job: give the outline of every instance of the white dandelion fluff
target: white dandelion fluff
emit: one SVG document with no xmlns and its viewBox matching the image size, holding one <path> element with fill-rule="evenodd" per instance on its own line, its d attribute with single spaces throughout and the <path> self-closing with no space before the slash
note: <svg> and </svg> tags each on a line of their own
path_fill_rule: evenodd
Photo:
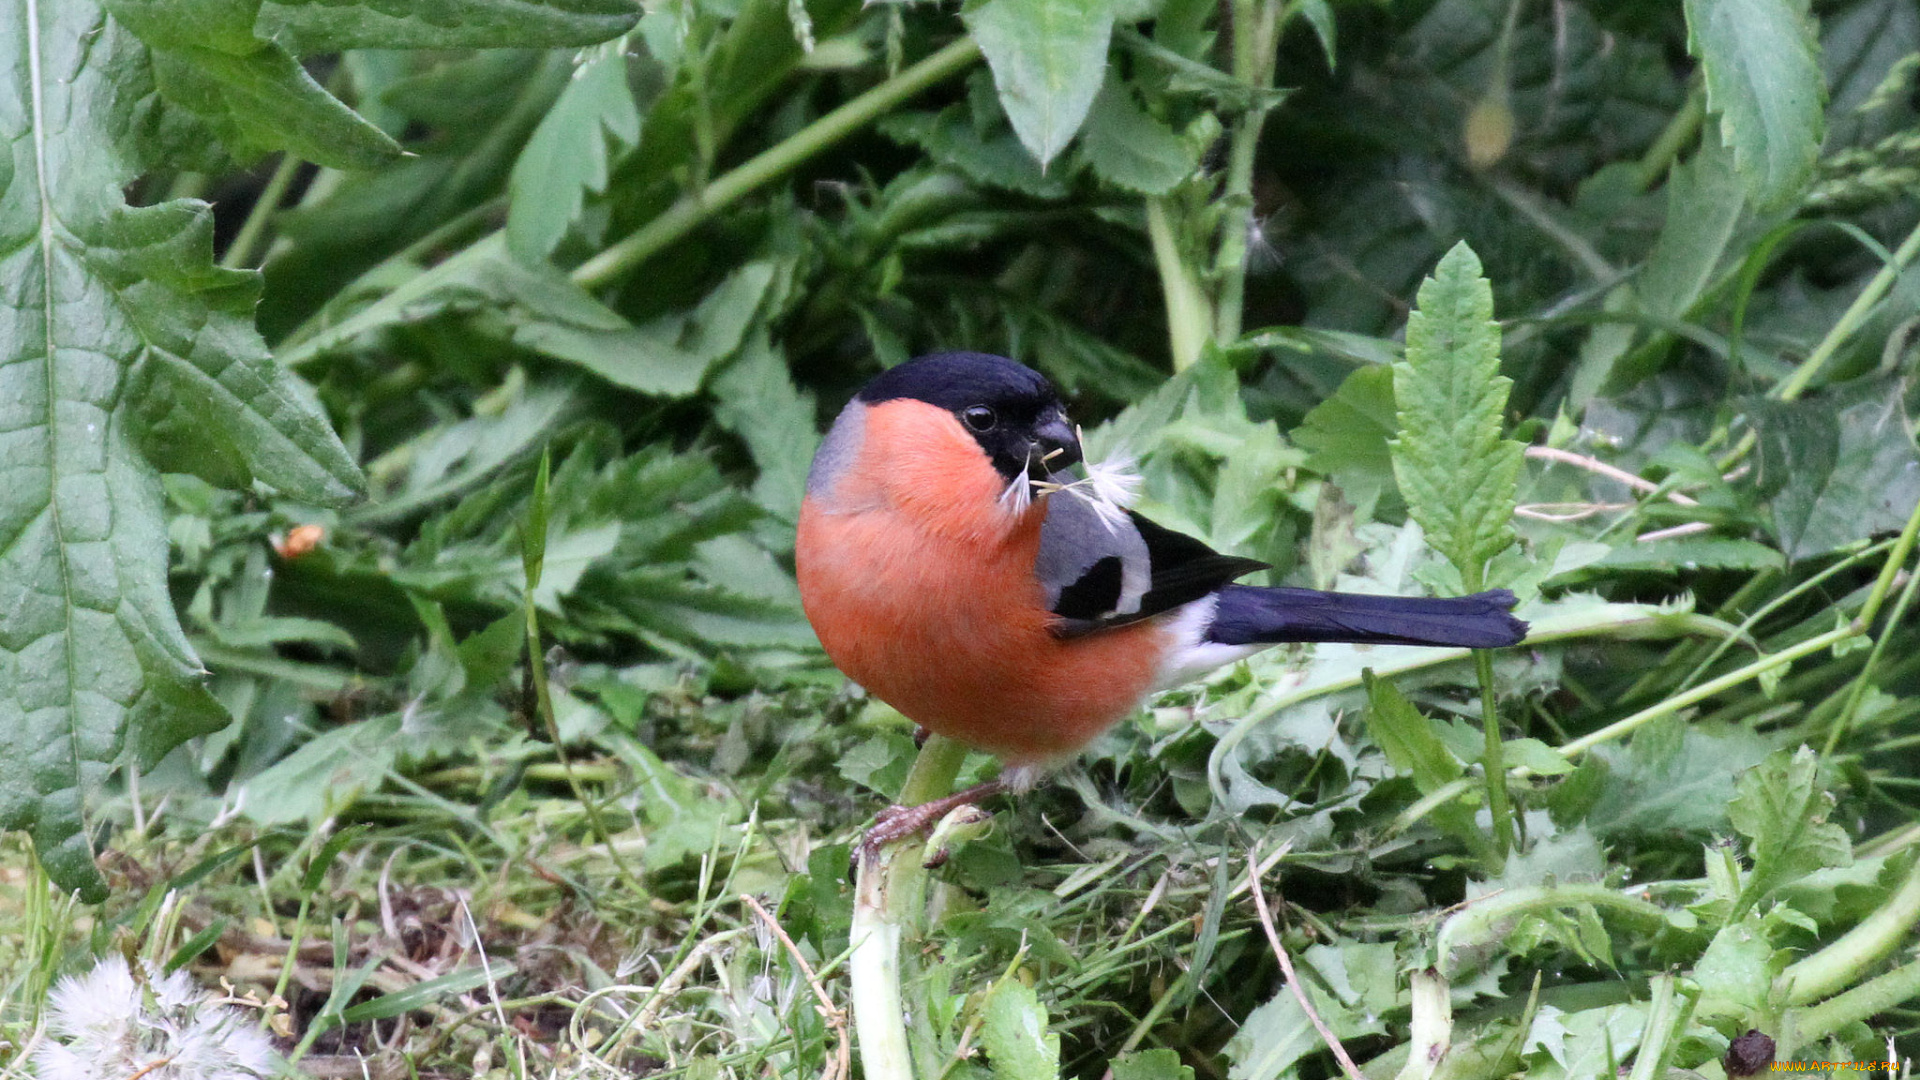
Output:
<svg viewBox="0 0 1920 1080">
<path fill-rule="evenodd" d="M 1036 482 L 1033 486 L 1048 494 L 1060 491 L 1069 491 L 1080 497 L 1091 507 L 1110 530 L 1125 524 L 1127 511 L 1138 500 L 1143 481 L 1136 469 L 1136 460 L 1129 454 L 1118 450 L 1099 461 L 1085 460 L 1081 463 L 1084 476 L 1064 483 L 1054 481 Z"/>
<path fill-rule="evenodd" d="M 200 990 L 184 971 L 163 974 L 151 961 L 141 961 L 142 977 L 137 979 L 123 956 L 107 956 L 87 974 L 63 978 L 50 995 L 48 1028 L 56 1040 L 41 1047 L 34 1055 L 35 1073 L 44 1080 L 82 1080 L 139 1075 L 145 1080 L 255 1080 L 276 1075 L 273 1048 L 253 1016 L 220 1003 L 220 997 Z"/>
</svg>

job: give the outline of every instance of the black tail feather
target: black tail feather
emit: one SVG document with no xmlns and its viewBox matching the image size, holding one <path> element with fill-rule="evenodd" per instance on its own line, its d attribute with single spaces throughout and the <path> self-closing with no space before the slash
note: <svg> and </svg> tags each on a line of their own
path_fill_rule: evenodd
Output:
<svg viewBox="0 0 1920 1080">
<path fill-rule="evenodd" d="M 1493 590 L 1456 598 L 1400 597 L 1328 592 L 1300 589 L 1228 585 L 1217 591 L 1218 603 L 1207 639 L 1228 645 L 1291 642 L 1337 642 L 1361 644 L 1398 644 L 1490 648 L 1516 644 L 1526 637 L 1529 624 L 1509 614 L 1516 598 L 1508 590 Z"/>
</svg>

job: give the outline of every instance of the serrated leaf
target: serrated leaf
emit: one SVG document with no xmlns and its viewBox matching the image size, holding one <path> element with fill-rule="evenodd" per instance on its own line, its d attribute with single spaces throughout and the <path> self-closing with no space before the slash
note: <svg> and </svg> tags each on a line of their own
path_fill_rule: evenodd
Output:
<svg viewBox="0 0 1920 1080">
<path fill-rule="evenodd" d="M 1827 819 L 1835 803 L 1832 795 L 1817 785 L 1819 760 L 1813 749 L 1802 745 L 1797 752 L 1778 751 L 1740 776 L 1727 812 L 1733 828 L 1750 839 L 1749 854 L 1753 866 L 1742 895 L 1751 902 L 1777 887 L 1821 868 L 1848 865 L 1853 855 L 1846 831 Z"/>
<path fill-rule="evenodd" d="M 1135 100 L 1131 90 L 1116 76 L 1110 76 L 1093 103 L 1087 119 L 1083 147 L 1087 161 L 1103 181 L 1139 194 L 1164 195 L 1198 168 L 1198 153 L 1165 124 L 1148 114 Z"/>
<path fill-rule="evenodd" d="M 716 421 L 739 436 L 747 445 L 760 472 L 753 488 L 756 500 L 786 523 L 797 522 L 808 470 L 819 441 L 813 395 L 796 388 L 783 355 L 762 329 L 751 334 L 737 356 L 711 379 Z"/>
<path fill-rule="evenodd" d="M 1432 794 L 1465 774 L 1465 768 L 1436 732 L 1433 723 L 1416 709 L 1391 682 L 1374 678 L 1370 670 L 1362 673 L 1369 699 L 1367 731 L 1397 770 L 1409 774 L 1422 795 Z M 1445 835 L 1460 841 L 1477 851 L 1484 846 L 1484 834 L 1475 823 L 1473 806 L 1458 797 L 1436 805 L 1428 815 L 1433 826 Z"/>
<path fill-rule="evenodd" d="M 1053 160 L 1079 130 L 1103 82 L 1113 19 L 1112 0 L 986 0 L 961 14 L 991 68 L 1003 108 L 1023 144 L 1044 167 Z"/>
<path fill-rule="evenodd" d="M 127 759 L 148 766 L 186 738 L 219 727 L 226 716 L 200 683 L 203 672 L 177 621 L 167 589 L 166 548 L 158 472 L 142 444 L 134 399 L 157 386 L 190 384 L 215 401 L 220 431 L 174 440 L 187 462 L 217 446 L 224 468 L 247 472 L 297 498 L 336 504 L 351 496 L 361 480 L 308 393 L 271 361 L 250 322 L 254 278 L 212 267 L 210 212 L 187 202 L 134 210 L 121 193 L 149 164 L 129 158 L 142 100 L 152 95 L 146 48 L 91 2 L 29 3 L 0 4 L 0 35 L 16 44 L 0 57 L 0 98 L 14 102 L 7 185 L 0 189 L 0 279 L 11 283 L 0 313 L 0 432 L 4 432 L 5 479 L 0 487 L 0 826 L 30 830 L 39 856 L 58 885 L 97 900 L 104 894 L 85 829 L 85 801 L 90 792 Z"/>
<path fill-rule="evenodd" d="M 1782 207 L 1801 191 L 1813 171 L 1824 136 L 1824 80 L 1820 67 L 1818 38 L 1805 0 L 1685 0 L 1690 49 L 1703 65 L 1709 107 L 1720 115 L 1720 138 L 1734 153 L 1736 165 L 1756 206 L 1766 209 Z"/>
<path fill-rule="evenodd" d="M 167 100 L 200 116 L 238 156 L 282 149 L 317 164 L 344 169 L 368 169 L 398 158 L 401 148 L 385 133 L 324 90 L 281 44 L 256 37 L 252 30 L 257 0 L 201 0 L 162 4 L 147 0 L 105 0 L 110 11 L 153 49 L 152 61 L 157 87 Z"/>
<path fill-rule="evenodd" d="M 1725 828 L 1728 801 L 1734 794 L 1736 773 L 1762 760 L 1769 749 L 1762 737 L 1740 729 L 1709 731 L 1675 721 L 1656 722 L 1638 731 L 1625 749 L 1608 746 L 1597 747 L 1592 759 L 1606 767 L 1601 794 L 1585 821 L 1601 837 L 1671 834 L 1675 832 L 1706 833 Z"/>
<path fill-rule="evenodd" d="M 1788 403 L 1764 398 L 1749 402 L 1748 409 L 1758 436 L 1755 481 L 1763 492 L 1773 493 L 1769 503 L 1775 531 L 1788 558 L 1798 560 L 1833 552 L 1875 534 L 1901 529 L 1920 497 L 1920 456 L 1904 424 L 1898 378 L 1861 379 L 1815 398 Z"/>
<path fill-rule="evenodd" d="M 1757 916 L 1749 915 L 1718 930 L 1694 967 L 1693 978 L 1700 985 L 1701 997 L 1696 1010 L 1703 1019 L 1730 1017 L 1747 1025 L 1762 1020 L 1773 978 L 1772 959 L 1775 951 L 1767 939 L 1761 920 Z"/>
<path fill-rule="evenodd" d="M 584 46 L 604 41 L 632 29 L 642 10 L 633 0 L 343 0 L 269 0 L 261 5 L 255 31 L 302 55 L 356 48 L 530 48 Z"/>
<path fill-rule="evenodd" d="M 542 259 L 552 252 L 581 211 L 586 193 L 603 194 L 616 151 L 615 140 L 629 149 L 639 143 L 641 116 L 628 83 L 625 54 L 617 48 L 606 50 L 577 69 L 568 85 L 530 137 L 514 165 L 509 182 L 510 200 L 507 227 L 509 249 L 519 258 L 530 261 Z"/>
<path fill-rule="evenodd" d="M 1033 989 L 1015 977 L 1005 977 L 998 982 L 988 997 L 981 1032 L 982 1044 L 988 1053 L 996 1080 L 1057 1080 L 1060 1072 L 1060 1036 L 1048 1031 L 1047 1012 Z"/>
<path fill-rule="evenodd" d="M 1521 444 L 1502 438 L 1502 418 L 1512 381 L 1499 374 L 1500 330 L 1493 320 L 1492 291 L 1475 253 L 1463 241 L 1450 250 L 1418 292 L 1418 309 L 1408 318 L 1406 360 L 1394 365 L 1394 394 L 1402 434 L 1391 445 L 1395 476 L 1412 516 L 1424 528 L 1433 547 L 1449 559 L 1473 588 L 1482 582 L 1485 563 L 1513 542 L 1511 519 L 1523 457 Z"/>
</svg>

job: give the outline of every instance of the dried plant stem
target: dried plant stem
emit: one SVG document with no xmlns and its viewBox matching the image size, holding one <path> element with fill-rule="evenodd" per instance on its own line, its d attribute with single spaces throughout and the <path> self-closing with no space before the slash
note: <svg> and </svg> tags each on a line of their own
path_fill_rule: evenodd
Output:
<svg viewBox="0 0 1920 1080">
<path fill-rule="evenodd" d="M 832 1064 L 822 1075 L 822 1080 L 842 1080 L 851 1074 L 850 1047 L 844 1011 L 838 1008 L 819 980 L 813 968 L 784 929 L 752 895 L 742 893 L 740 899 L 783 945 L 815 996 L 822 1019 L 836 1035 L 836 1047 Z"/>
<path fill-rule="evenodd" d="M 1323 1041 L 1333 1053 L 1349 1080 L 1366 1080 L 1339 1041 L 1321 1019 L 1301 985 L 1291 962 L 1290 956 L 1278 934 L 1259 880 L 1257 861 L 1250 853 L 1248 861 L 1248 884 L 1257 910 L 1259 921 L 1281 968 L 1289 988 Z"/>
</svg>

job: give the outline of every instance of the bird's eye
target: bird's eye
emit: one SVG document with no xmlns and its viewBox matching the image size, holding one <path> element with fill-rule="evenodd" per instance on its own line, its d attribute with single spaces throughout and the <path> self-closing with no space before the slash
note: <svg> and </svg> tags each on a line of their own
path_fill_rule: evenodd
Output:
<svg viewBox="0 0 1920 1080">
<path fill-rule="evenodd" d="M 976 432 L 986 432 L 991 430 L 997 425 L 997 415 L 991 407 L 984 405 L 974 405 L 965 409 L 962 415 L 967 425 Z"/>
</svg>

